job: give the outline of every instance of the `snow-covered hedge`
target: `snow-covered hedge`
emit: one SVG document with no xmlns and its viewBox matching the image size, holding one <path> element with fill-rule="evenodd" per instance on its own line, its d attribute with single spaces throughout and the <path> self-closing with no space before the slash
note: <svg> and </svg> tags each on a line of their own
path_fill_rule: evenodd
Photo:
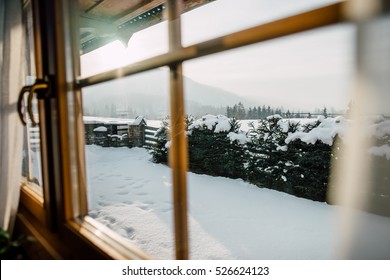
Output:
<svg viewBox="0 0 390 280">
<path fill-rule="evenodd" d="M 206 115 L 199 119 L 187 118 L 187 132 L 189 147 L 189 166 L 191 171 L 210 175 L 244 179 L 262 187 L 272 188 L 298 196 L 325 202 L 330 172 L 330 165 L 338 160 L 337 155 L 332 151 L 341 149 L 349 121 L 342 117 L 330 118 L 320 117 L 316 119 L 283 119 L 279 114 L 251 123 L 249 131 L 241 131 L 239 122 L 222 115 Z M 371 126 L 367 135 L 374 138 L 375 145 L 366 152 L 382 160 L 390 160 L 390 122 L 378 117 Z M 167 134 L 169 130 L 167 122 L 159 131 L 157 136 L 159 144 L 152 152 L 155 162 L 166 162 L 169 145 Z"/>
<path fill-rule="evenodd" d="M 331 120 L 322 118 L 306 121 L 302 125 L 300 120 L 287 120 L 278 115 L 273 115 L 264 120 L 260 120 L 256 123 L 251 124 L 249 132 L 251 141 L 248 145 L 247 153 L 248 155 L 247 180 L 259 186 L 271 188 L 289 193 L 298 196 L 320 201 L 325 201 L 329 174 L 330 161 L 332 154 L 332 147 L 338 134 L 332 132 L 336 131 L 328 122 L 332 123 Z"/>
<path fill-rule="evenodd" d="M 308 144 L 314 144 L 318 141 L 331 146 L 333 145 L 334 139 L 337 135 L 344 137 L 347 124 L 346 120 L 343 117 L 329 118 L 324 119 L 322 116 L 316 120 L 316 123 L 309 123 L 312 129 L 308 129 L 304 126 L 298 126 L 295 132 L 289 133 L 285 141 L 287 144 L 293 141 L 298 139 Z"/>
<path fill-rule="evenodd" d="M 245 170 L 245 155 L 243 152 L 243 146 L 248 140 L 246 133 L 239 130 L 239 123 L 234 119 L 230 119 L 225 116 L 221 115 L 216 116 L 212 115 L 207 115 L 199 119 L 190 121 L 188 125 L 189 161 L 190 171 L 217 176 L 223 176 L 233 178 L 244 178 Z"/>
</svg>

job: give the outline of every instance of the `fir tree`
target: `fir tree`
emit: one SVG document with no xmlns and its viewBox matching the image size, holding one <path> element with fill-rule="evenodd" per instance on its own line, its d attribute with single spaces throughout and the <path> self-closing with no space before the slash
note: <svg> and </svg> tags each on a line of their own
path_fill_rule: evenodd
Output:
<svg viewBox="0 0 390 280">
<path fill-rule="evenodd" d="M 227 117 L 230 117 L 228 118 L 232 117 L 232 109 L 229 105 L 228 107 L 227 105 L 226 112 Z"/>
<path fill-rule="evenodd" d="M 259 105 L 257 108 L 257 118 L 255 119 L 261 119 L 262 117 L 262 113 L 261 108 Z"/>
<path fill-rule="evenodd" d="M 249 136 L 251 137 L 251 141 L 248 145 L 248 179 L 253 183 L 267 187 L 278 189 L 283 189 L 283 183 L 285 178 L 283 174 L 283 160 L 281 159 L 283 147 L 285 145 L 284 141 L 286 137 L 279 123 L 282 118 L 275 116 L 260 120 L 257 127 L 255 127 L 252 122 Z"/>
<path fill-rule="evenodd" d="M 322 111 L 323 116 L 326 118 L 328 117 L 327 109 L 324 105 L 324 107 Z"/>
<path fill-rule="evenodd" d="M 233 117 L 235 117 L 237 119 L 241 120 L 246 119 L 246 111 L 244 106 L 240 101 L 237 106 L 237 115 Z"/>
<path fill-rule="evenodd" d="M 153 157 L 153 161 L 156 163 L 167 163 L 168 161 L 168 156 L 169 142 L 168 143 L 169 125 L 168 118 L 165 118 L 162 122 L 161 126 L 158 130 L 155 135 L 157 144 L 152 147 L 151 153 Z"/>
<path fill-rule="evenodd" d="M 249 107 L 248 112 L 246 118 L 247 119 L 253 119 L 253 111 L 251 107 Z"/>
<path fill-rule="evenodd" d="M 245 154 L 243 151 L 243 147 L 236 141 L 231 142 L 227 135 L 231 132 L 238 133 L 239 129 L 239 122 L 234 119 L 230 119 L 230 131 L 214 132 L 215 125 L 210 129 L 204 125 L 203 127 L 193 128 L 189 134 L 189 162 L 190 170 L 198 173 L 207 174 L 215 176 L 223 176 L 233 178 L 243 178 L 245 174 L 244 169 Z"/>
</svg>

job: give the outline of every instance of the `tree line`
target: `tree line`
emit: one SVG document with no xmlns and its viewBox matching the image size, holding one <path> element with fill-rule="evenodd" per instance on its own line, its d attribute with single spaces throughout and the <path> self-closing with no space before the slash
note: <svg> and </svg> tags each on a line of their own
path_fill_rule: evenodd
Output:
<svg viewBox="0 0 390 280">
<path fill-rule="evenodd" d="M 264 119 L 270 116 L 275 115 L 279 115 L 285 118 L 310 118 L 317 115 L 322 115 L 328 117 L 335 114 L 329 114 L 328 110 L 325 106 L 321 109 L 316 108 L 314 113 L 308 112 L 294 112 L 289 110 L 285 111 L 284 107 L 278 107 L 274 108 L 268 105 L 256 106 L 250 106 L 247 110 L 243 104 L 240 102 L 234 105 L 226 107 L 226 116 L 230 118 L 234 118 L 239 120 L 252 119 Z"/>
</svg>

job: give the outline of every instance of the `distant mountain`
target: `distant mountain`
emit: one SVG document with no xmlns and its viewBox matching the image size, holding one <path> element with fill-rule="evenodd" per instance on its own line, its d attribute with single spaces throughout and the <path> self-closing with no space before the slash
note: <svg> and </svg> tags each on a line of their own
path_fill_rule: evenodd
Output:
<svg viewBox="0 0 390 280">
<path fill-rule="evenodd" d="M 86 114 L 100 116 L 116 116 L 117 112 L 132 112 L 139 115 L 146 115 L 150 118 L 162 117 L 168 115 L 169 109 L 169 72 L 163 69 L 154 70 L 109 82 L 85 88 L 83 92 L 83 103 Z M 193 115 L 199 115 L 207 113 L 225 113 L 226 106 L 235 104 L 241 102 L 245 105 L 251 106 L 256 105 L 245 99 L 233 93 L 214 87 L 205 85 L 184 77 L 185 100 L 186 104 L 186 112 Z"/>
</svg>

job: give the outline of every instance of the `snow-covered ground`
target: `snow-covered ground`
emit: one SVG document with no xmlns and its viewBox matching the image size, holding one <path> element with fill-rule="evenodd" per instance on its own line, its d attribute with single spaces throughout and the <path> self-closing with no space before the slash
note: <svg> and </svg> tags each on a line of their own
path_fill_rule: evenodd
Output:
<svg viewBox="0 0 390 280">
<path fill-rule="evenodd" d="M 188 184 L 190 244 L 190 256 L 194 259 L 329 259 L 337 257 L 337 243 L 339 207 L 295 197 L 279 192 L 267 189 L 263 189 L 239 180 L 188 173 Z M 129 239 L 152 256 L 157 258 L 166 259 L 174 258 L 173 244 L 173 217 L 171 171 L 167 166 L 151 162 L 147 150 L 140 148 L 104 148 L 97 146 L 86 146 L 89 203 L 90 215 L 118 233 Z M 390 256 L 390 219 L 358 211 L 362 224 L 362 233 L 358 243 L 361 248 L 368 248 L 374 257 Z"/>
</svg>

